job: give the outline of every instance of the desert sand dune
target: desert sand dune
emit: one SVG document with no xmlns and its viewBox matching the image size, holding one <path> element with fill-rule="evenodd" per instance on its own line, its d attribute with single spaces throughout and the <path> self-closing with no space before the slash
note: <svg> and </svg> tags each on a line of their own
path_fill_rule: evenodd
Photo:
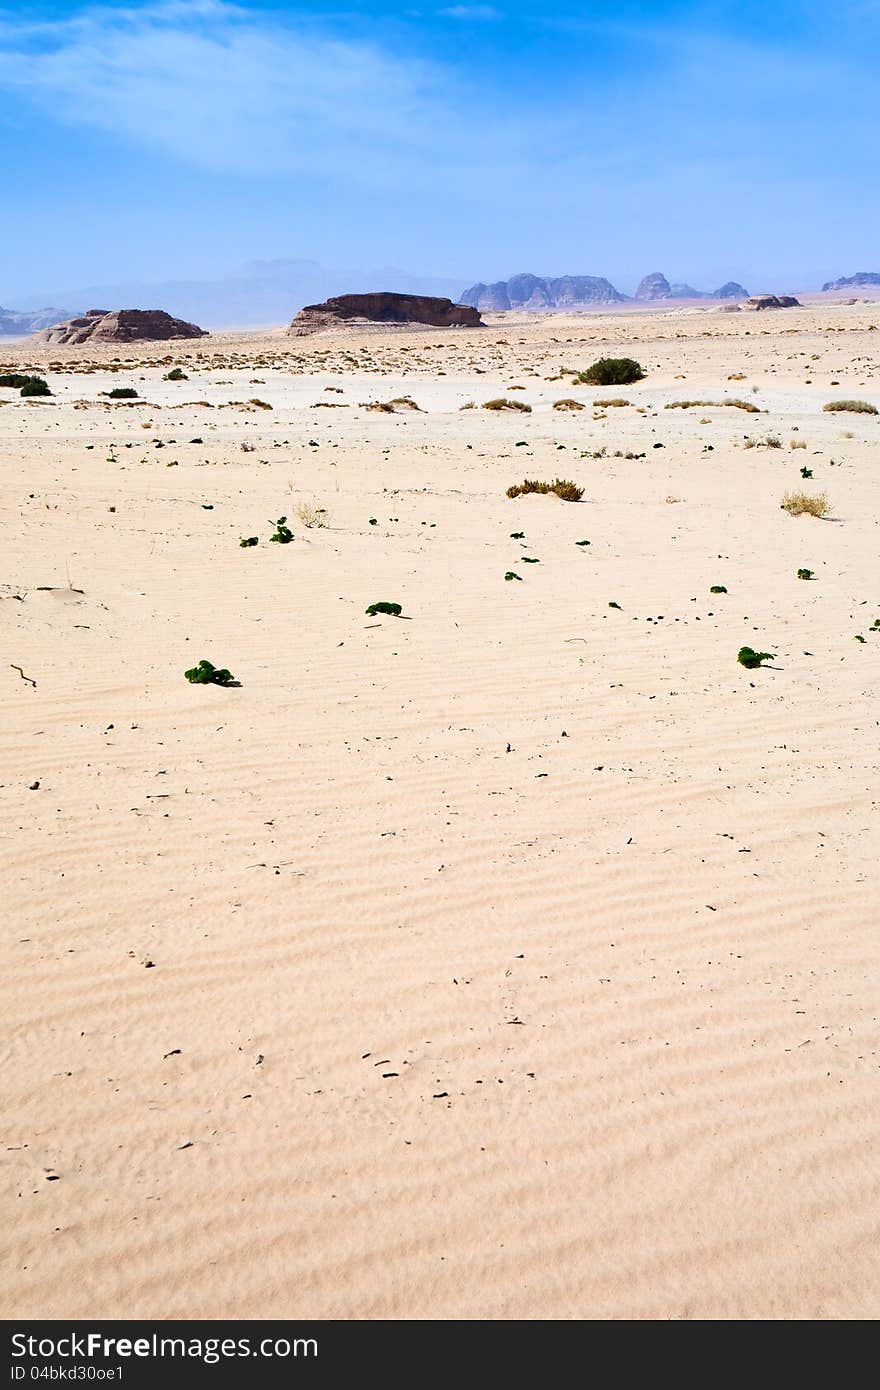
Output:
<svg viewBox="0 0 880 1390">
<path fill-rule="evenodd" d="M 878 1315 L 876 878 L 878 814 L 880 416 L 823 412 L 835 397 L 880 402 L 879 310 L 863 303 L 753 315 L 490 316 L 484 331 L 351 329 L 300 341 L 267 334 L 124 348 L 7 346 L 4 369 L 43 371 L 54 396 L 31 402 L 0 390 L 0 477 L 5 543 L 0 586 L 2 737 L 5 1316 L 60 1317 L 847 1319 Z M 646 380 L 617 389 L 576 386 L 565 373 L 606 354 L 638 357 Z M 504 496 L 509 484 L 560 475 L 584 487 L 584 501 Z M 830 495 L 830 519 L 787 515 L 780 498 L 794 487 Z M 202 658 L 230 668 L 240 687 L 188 685 L 183 672 Z M 532 413 L 497 414 L 478 407 L 515 388 Z M 665 411 L 673 400 L 749 399 L 761 414 L 716 405 Z M 759 671 L 737 665 L 744 643 L 775 656 Z M 364 406 L 406 395 L 421 408 L 385 413 Z M 285 514 L 296 540 L 271 545 L 272 520 Z M 300 503 L 325 508 L 326 527 L 303 527 Z M 378 600 L 400 602 L 404 619 L 365 615 Z M 132 405 L 100 394 L 122 385 L 140 392 Z M 562 396 L 580 400 L 582 412 L 553 411 Z"/>
</svg>

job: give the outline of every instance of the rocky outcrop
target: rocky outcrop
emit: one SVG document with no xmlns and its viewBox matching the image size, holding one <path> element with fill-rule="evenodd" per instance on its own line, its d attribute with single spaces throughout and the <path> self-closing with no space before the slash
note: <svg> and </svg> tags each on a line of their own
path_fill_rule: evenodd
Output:
<svg viewBox="0 0 880 1390">
<path fill-rule="evenodd" d="M 761 295 L 747 298 L 743 307 L 747 309 L 758 311 L 762 310 L 793 307 L 800 307 L 800 302 L 794 296 Z"/>
<path fill-rule="evenodd" d="M 822 292 L 861 287 L 874 288 L 880 288 L 880 273 L 874 272 L 859 272 L 851 276 L 842 278 L 822 284 Z"/>
<path fill-rule="evenodd" d="M 0 336 L 18 336 L 29 335 L 58 323 L 70 316 L 70 311 L 48 308 L 35 311 L 14 311 L 0 307 Z"/>
<path fill-rule="evenodd" d="M 446 298 L 402 294 L 387 292 L 342 295 L 330 298 L 322 303 L 306 306 L 298 312 L 286 331 L 289 336 L 302 336 L 351 321 L 362 321 L 392 324 L 424 324 L 436 327 L 472 327 L 483 326 L 479 313 L 473 307 L 454 303 Z"/>
<path fill-rule="evenodd" d="M 624 302 L 626 298 L 606 278 L 580 275 L 565 275 L 557 277 L 539 277 L 529 273 L 520 273 L 507 280 L 487 284 L 479 281 L 462 294 L 461 302 L 481 311 L 513 310 L 526 311 L 557 309 L 574 309 L 604 304 Z"/>
<path fill-rule="evenodd" d="M 660 272 L 654 272 L 644 277 L 640 282 L 635 295 L 637 301 L 651 301 L 669 298 L 671 294 L 671 287 L 665 276 Z"/>
<path fill-rule="evenodd" d="M 727 282 L 715 291 L 712 297 L 723 300 L 730 299 L 748 299 L 748 292 L 743 286 L 736 282 Z"/>
<path fill-rule="evenodd" d="M 113 310 L 89 309 L 83 316 L 72 318 L 49 327 L 37 335 L 44 342 L 61 345 L 91 343 L 127 343 L 137 341 L 155 341 L 206 336 L 206 331 L 194 324 L 174 318 L 163 310 Z"/>
</svg>

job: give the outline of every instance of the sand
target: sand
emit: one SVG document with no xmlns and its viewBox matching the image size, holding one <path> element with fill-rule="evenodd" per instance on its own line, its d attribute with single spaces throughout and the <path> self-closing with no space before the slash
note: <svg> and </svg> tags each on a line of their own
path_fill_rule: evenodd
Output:
<svg viewBox="0 0 880 1390">
<path fill-rule="evenodd" d="M 6 367 L 46 369 L 54 398 L 30 403 L 0 391 L 0 492 L 3 520 L 0 792 L 3 862 L 3 1315 L 47 1318 L 852 1319 L 878 1315 L 877 915 L 878 786 L 880 417 L 823 413 L 836 396 L 880 401 L 880 308 L 857 303 L 759 315 L 492 316 L 485 332 L 352 329 L 306 340 L 240 335 L 141 348 L 0 348 Z M 646 381 L 610 391 L 546 379 L 607 353 L 637 356 Z M 504 496 L 510 483 L 562 475 L 583 485 L 584 501 Z M 781 494 L 796 487 L 829 492 L 831 520 L 788 516 Z M 203 657 L 234 672 L 237 688 L 188 685 L 183 672 Z M 763 413 L 663 405 L 731 395 L 755 401 Z M 501 394 L 529 402 L 530 415 L 459 409 Z M 748 672 L 735 659 L 742 644 L 776 654 L 769 668 Z M 407 394 L 422 410 L 376 413 L 360 404 Z M 326 508 L 327 527 L 306 529 L 294 513 L 300 501 Z M 289 516 L 294 544 L 266 543 L 278 516 Z M 134 386 L 148 404 L 110 404 L 113 386 Z M 405 619 L 366 616 L 377 600 L 401 602 Z M 581 413 L 552 411 L 560 396 L 584 402 Z M 190 380 L 162 379 L 177 362 Z"/>
</svg>

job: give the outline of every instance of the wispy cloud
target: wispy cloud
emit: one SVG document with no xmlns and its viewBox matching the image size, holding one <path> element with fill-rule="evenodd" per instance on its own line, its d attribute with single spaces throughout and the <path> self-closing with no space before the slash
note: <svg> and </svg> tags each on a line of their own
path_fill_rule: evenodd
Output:
<svg viewBox="0 0 880 1390">
<path fill-rule="evenodd" d="M 52 26 L 0 13 L 0 86 L 14 89 L 66 125 L 91 125 L 212 171 L 259 175 L 303 171 L 379 183 L 407 172 L 413 177 L 437 178 L 439 160 L 448 170 L 475 153 L 473 125 L 463 114 L 453 74 L 421 59 L 390 53 L 371 43 L 338 39 L 218 0 L 168 0 L 139 9 L 93 8 Z"/>
<path fill-rule="evenodd" d="M 485 5 L 457 5 L 441 9 L 438 12 L 441 16 L 454 19 L 484 21 L 494 20 L 500 18 L 499 12 L 491 6 Z"/>
</svg>

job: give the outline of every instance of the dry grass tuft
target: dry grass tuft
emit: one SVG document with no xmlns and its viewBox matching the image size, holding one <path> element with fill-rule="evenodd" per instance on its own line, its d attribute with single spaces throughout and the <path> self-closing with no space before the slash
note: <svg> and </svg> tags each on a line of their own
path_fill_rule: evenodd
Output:
<svg viewBox="0 0 880 1390">
<path fill-rule="evenodd" d="M 554 494 L 562 500 L 574 502 L 580 501 L 583 495 L 583 489 L 579 487 L 572 481 L 557 478 L 551 483 L 527 479 L 520 485 L 513 485 L 507 489 L 506 494 L 509 498 L 515 498 L 532 493 L 543 494 Z"/>
<path fill-rule="evenodd" d="M 628 400 L 623 398 L 612 398 L 608 399 L 598 399 L 593 402 L 594 408 L 627 407 L 632 403 Z"/>
<path fill-rule="evenodd" d="M 822 409 L 827 412 L 846 412 L 876 415 L 880 412 L 877 407 L 870 403 L 859 400 L 838 400 L 827 403 Z"/>
<path fill-rule="evenodd" d="M 532 407 L 526 403 L 513 400 L 506 398 L 495 398 L 484 403 L 482 409 L 499 412 L 504 411 L 515 411 L 527 413 L 531 413 Z"/>
<path fill-rule="evenodd" d="M 294 513 L 303 526 L 307 529 L 319 529 L 326 528 L 330 522 L 330 514 L 325 508 L 318 506 L 312 501 L 300 501 L 294 508 Z"/>
<path fill-rule="evenodd" d="M 583 404 L 572 398 L 564 398 L 553 402 L 553 409 L 561 411 L 579 411 L 585 408 Z"/>
<path fill-rule="evenodd" d="M 813 495 L 800 491 L 789 491 L 784 494 L 780 507 L 793 516 L 808 514 L 815 517 L 822 518 L 828 515 L 830 509 L 830 505 L 827 493 L 823 492 Z"/>
</svg>

